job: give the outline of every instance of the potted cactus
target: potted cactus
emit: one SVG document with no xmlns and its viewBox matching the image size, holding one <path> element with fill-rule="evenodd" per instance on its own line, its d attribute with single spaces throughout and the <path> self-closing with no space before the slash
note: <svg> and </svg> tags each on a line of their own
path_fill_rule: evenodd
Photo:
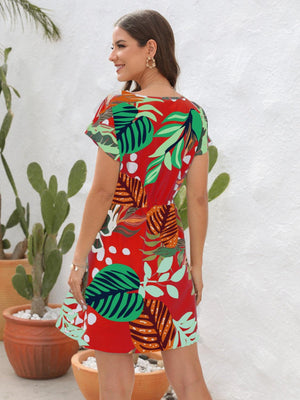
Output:
<svg viewBox="0 0 300 400">
<path fill-rule="evenodd" d="M 208 191 L 208 200 L 209 202 L 213 200 L 222 194 L 225 190 L 229 184 L 230 178 L 229 173 L 223 172 L 216 177 Z M 177 194 L 174 200 L 177 208 L 180 215 L 184 230 L 188 228 L 187 208 L 186 187 L 186 181 L 185 179 Z M 208 147 L 209 157 L 209 167 L 208 171 L 211 172 L 217 161 L 218 157 L 218 151 L 216 147 L 210 144 Z"/>
<path fill-rule="evenodd" d="M 48 186 L 44 179 L 41 167 L 36 163 L 32 163 L 28 166 L 27 175 L 32 187 L 39 193 L 43 223 L 35 223 L 28 238 L 28 259 L 31 266 L 31 274 L 27 274 L 24 268 L 21 264 L 17 266 L 16 273 L 12 279 L 13 285 L 19 294 L 31 302 L 31 313 L 42 317 L 48 304 L 48 298 L 61 270 L 63 255 L 69 251 L 73 244 L 75 238 L 74 229 L 74 224 L 70 223 L 66 225 L 60 235 L 61 228 L 67 217 L 70 209 L 69 198 L 73 196 L 81 189 L 86 177 L 86 164 L 81 159 L 74 164 L 69 175 L 67 191 L 58 191 L 57 178 L 52 174 Z M 4 342 L 7 355 L 17 375 L 28 378 L 37 379 L 55 378 L 62 375 L 69 369 L 71 356 L 78 350 L 78 344 L 59 332 L 55 327 L 55 320 L 22 319 L 12 315 L 17 312 L 30 307 L 28 305 L 7 308 L 3 314 L 6 321 L 4 332 Z"/>
</svg>

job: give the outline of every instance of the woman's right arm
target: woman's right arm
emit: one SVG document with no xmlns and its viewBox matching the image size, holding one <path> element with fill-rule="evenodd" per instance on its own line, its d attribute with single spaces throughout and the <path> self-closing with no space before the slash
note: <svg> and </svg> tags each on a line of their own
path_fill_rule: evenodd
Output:
<svg viewBox="0 0 300 400">
<path fill-rule="evenodd" d="M 208 166 L 209 157 L 207 151 L 205 154 L 195 156 L 187 175 L 187 194 L 188 218 L 190 237 L 190 248 L 191 272 L 195 288 L 197 305 L 200 303 L 202 295 L 203 284 L 202 275 L 202 268 L 203 252 L 207 228 L 208 218 L 208 203 L 207 188 Z"/>
</svg>

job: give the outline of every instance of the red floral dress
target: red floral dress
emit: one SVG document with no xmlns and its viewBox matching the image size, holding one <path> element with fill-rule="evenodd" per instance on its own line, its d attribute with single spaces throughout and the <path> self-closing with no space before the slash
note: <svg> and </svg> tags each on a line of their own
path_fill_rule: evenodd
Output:
<svg viewBox="0 0 300 400">
<path fill-rule="evenodd" d="M 91 125 L 86 129 L 86 134 L 111 157 L 120 163 L 119 177 L 113 200 L 106 219 L 96 238 L 89 256 L 89 274 L 85 297 L 88 307 L 85 312 L 69 292 L 65 300 L 56 326 L 63 332 L 86 347 L 107 352 L 126 353 L 135 350 L 139 352 L 173 349 L 195 343 L 198 339 L 195 295 L 186 259 L 184 233 L 173 199 L 179 188 L 195 155 L 207 152 L 207 121 L 203 110 L 185 98 L 163 98 L 143 96 L 124 91 L 119 95 L 105 99 L 100 106 Z"/>
</svg>

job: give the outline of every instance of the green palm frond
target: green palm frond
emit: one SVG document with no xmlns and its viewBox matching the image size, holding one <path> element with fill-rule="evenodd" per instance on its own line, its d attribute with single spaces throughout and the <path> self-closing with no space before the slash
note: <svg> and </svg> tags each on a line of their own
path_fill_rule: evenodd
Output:
<svg viewBox="0 0 300 400">
<path fill-rule="evenodd" d="M 5 19 L 9 18 L 12 23 L 19 20 L 24 28 L 24 20 L 31 22 L 35 24 L 36 29 L 42 28 L 44 35 L 47 39 L 55 41 L 59 40 L 61 36 L 59 28 L 58 28 L 47 14 L 48 10 L 39 7 L 33 4 L 27 0 L 0 0 L 0 14 L 4 20 Z"/>
</svg>

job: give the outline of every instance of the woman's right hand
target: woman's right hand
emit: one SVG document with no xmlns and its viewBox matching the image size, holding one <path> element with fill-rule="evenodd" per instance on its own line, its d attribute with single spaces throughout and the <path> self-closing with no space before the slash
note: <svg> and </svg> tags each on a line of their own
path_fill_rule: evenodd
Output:
<svg viewBox="0 0 300 400">
<path fill-rule="evenodd" d="M 85 311 L 87 307 L 87 305 L 84 298 L 83 299 L 82 290 L 83 277 L 85 273 L 85 268 L 78 267 L 76 271 L 73 267 L 69 276 L 68 283 L 70 287 L 70 291 L 73 295 L 73 296 L 83 309 Z"/>
<path fill-rule="evenodd" d="M 197 306 L 200 302 L 202 298 L 203 283 L 202 274 L 202 268 L 200 267 L 192 267 L 191 270 L 192 279 L 193 281 L 196 298 L 196 304 Z"/>
</svg>

